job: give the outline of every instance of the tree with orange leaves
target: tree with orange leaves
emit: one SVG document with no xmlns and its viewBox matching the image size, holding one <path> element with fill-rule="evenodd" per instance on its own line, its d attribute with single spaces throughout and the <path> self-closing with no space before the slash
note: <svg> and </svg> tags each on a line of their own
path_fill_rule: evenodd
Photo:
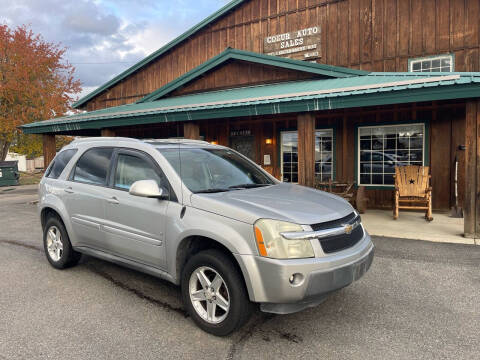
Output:
<svg viewBox="0 0 480 360">
<path fill-rule="evenodd" d="M 81 90 L 79 81 L 74 78 L 74 67 L 64 60 L 66 49 L 57 44 L 45 41 L 40 35 L 36 35 L 26 26 L 21 26 L 11 30 L 7 25 L 0 25 L 0 162 L 5 159 L 10 145 L 15 138 L 19 136 L 18 127 L 24 124 L 65 115 L 76 94 Z"/>
</svg>

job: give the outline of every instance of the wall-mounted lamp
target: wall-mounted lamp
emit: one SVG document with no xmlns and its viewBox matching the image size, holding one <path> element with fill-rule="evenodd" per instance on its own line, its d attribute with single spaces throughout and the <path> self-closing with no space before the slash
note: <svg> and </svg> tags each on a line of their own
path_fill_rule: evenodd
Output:
<svg viewBox="0 0 480 360">
<path fill-rule="evenodd" d="M 273 140 L 271 138 L 267 138 L 265 141 L 266 144 L 269 145 L 273 144 Z"/>
</svg>

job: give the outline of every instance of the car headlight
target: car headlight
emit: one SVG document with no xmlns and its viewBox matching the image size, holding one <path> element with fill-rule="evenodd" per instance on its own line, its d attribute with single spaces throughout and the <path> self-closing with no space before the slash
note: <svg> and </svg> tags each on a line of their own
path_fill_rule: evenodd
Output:
<svg viewBox="0 0 480 360">
<path fill-rule="evenodd" d="M 310 240 L 286 240 L 280 233 L 293 232 L 300 232 L 304 231 L 301 225 L 287 222 L 268 219 L 260 219 L 254 224 L 255 236 L 259 252 L 261 256 L 266 257 L 280 259 L 310 258 L 315 256 Z"/>
</svg>

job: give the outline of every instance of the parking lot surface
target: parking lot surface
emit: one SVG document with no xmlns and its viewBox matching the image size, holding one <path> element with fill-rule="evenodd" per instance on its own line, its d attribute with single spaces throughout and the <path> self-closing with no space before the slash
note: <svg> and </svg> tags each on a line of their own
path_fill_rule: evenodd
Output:
<svg viewBox="0 0 480 360">
<path fill-rule="evenodd" d="M 182 307 L 179 289 L 165 281 L 86 256 L 77 267 L 64 271 L 55 270 L 48 264 L 43 253 L 41 229 L 36 212 L 35 191 L 34 187 L 3 192 L 0 187 L 0 359 L 269 359 L 315 358 L 330 359 L 480 359 L 480 247 L 374 237 L 376 256 L 371 269 L 361 280 L 329 297 L 323 305 L 295 314 L 283 316 L 269 315 L 257 312 L 244 329 L 226 338 L 217 338 L 201 331 L 186 315 Z"/>
</svg>

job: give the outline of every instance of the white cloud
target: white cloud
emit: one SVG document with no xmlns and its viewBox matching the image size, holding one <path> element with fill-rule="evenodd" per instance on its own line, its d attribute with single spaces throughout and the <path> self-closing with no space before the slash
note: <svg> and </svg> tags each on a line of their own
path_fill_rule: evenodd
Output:
<svg viewBox="0 0 480 360">
<path fill-rule="evenodd" d="M 228 0 L 197 0 L 192 6 L 192 1 L 187 0 L 42 0 L 0 0 L 0 23 L 5 23 L 12 27 L 28 23 L 35 33 L 40 33 L 47 41 L 60 43 L 68 48 L 66 57 L 76 68 L 76 74 L 83 84 L 83 96 L 158 49 L 225 4 Z"/>
</svg>

